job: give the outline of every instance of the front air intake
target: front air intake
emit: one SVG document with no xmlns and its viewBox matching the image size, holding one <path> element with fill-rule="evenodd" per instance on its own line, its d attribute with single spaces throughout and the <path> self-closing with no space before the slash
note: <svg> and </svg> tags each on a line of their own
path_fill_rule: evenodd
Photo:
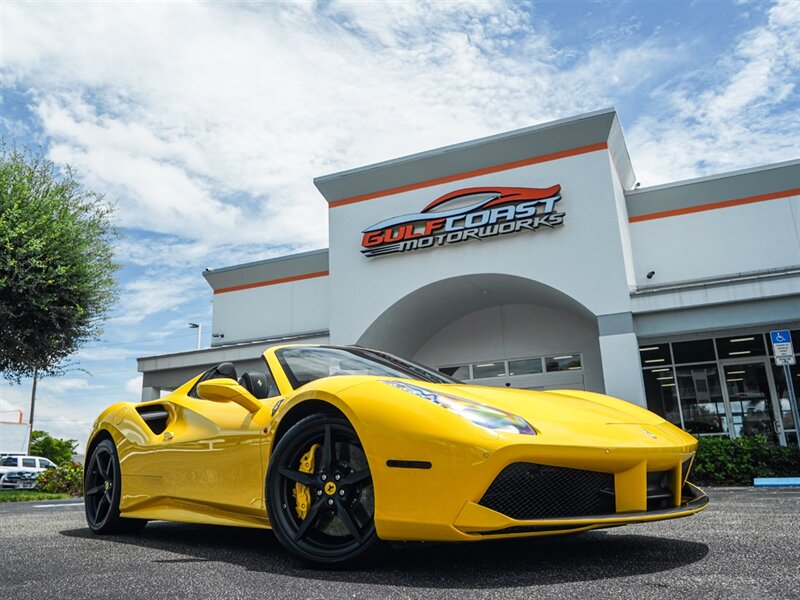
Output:
<svg viewBox="0 0 800 600">
<path fill-rule="evenodd" d="M 518 520 L 525 520 L 603 515 L 615 513 L 614 478 L 613 474 L 519 462 L 506 466 L 494 480 L 479 502 L 483 506 Z"/>
</svg>

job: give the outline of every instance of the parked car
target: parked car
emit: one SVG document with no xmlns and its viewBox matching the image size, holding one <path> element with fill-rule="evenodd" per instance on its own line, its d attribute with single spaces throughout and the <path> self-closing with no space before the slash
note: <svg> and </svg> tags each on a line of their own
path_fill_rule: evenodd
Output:
<svg viewBox="0 0 800 600">
<path fill-rule="evenodd" d="M 0 489 L 5 490 L 12 489 L 34 489 L 37 483 L 37 479 L 41 472 L 28 471 L 13 471 L 0 474 Z"/>
<path fill-rule="evenodd" d="M 56 467 L 55 463 L 44 457 L 17 455 L 8 455 L 0 458 L 0 475 L 14 471 L 20 471 L 40 473 L 46 469 Z"/>
<path fill-rule="evenodd" d="M 290 552 L 314 565 L 326 568 L 352 567 L 373 556 L 388 541 L 467 541 L 561 534 L 693 515 L 707 507 L 707 495 L 687 481 L 698 440 L 646 409 L 602 394 L 572 390 L 540 392 L 468 385 L 405 359 L 362 347 L 287 345 L 266 349 L 262 372 L 237 373 L 234 363 L 222 363 L 186 382 L 166 397 L 146 403 L 117 403 L 100 414 L 89 437 L 84 485 L 86 518 L 92 533 L 109 534 L 139 531 L 150 519 L 269 528 Z"/>
</svg>

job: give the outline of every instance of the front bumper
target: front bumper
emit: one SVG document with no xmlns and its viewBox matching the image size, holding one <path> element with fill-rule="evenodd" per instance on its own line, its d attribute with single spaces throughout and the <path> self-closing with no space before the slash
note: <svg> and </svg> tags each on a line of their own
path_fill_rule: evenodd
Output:
<svg viewBox="0 0 800 600">
<path fill-rule="evenodd" d="M 686 481 L 696 449 L 695 440 L 681 431 L 677 440 L 660 439 L 646 445 L 580 446 L 544 443 L 544 436 L 528 439 L 500 440 L 495 444 L 488 440 L 483 447 L 466 445 L 444 452 L 435 447 L 401 454 L 395 449 L 390 458 L 430 460 L 432 467 L 426 470 L 385 468 L 383 461 L 373 461 L 371 466 L 376 487 L 376 529 L 383 540 L 465 541 L 512 536 L 538 536 L 688 516 L 704 509 L 708 502 L 706 494 Z M 487 502 L 490 491 L 506 469 L 520 463 L 533 468 L 560 470 L 578 470 L 593 476 L 585 480 L 569 480 L 556 490 L 545 481 L 523 486 L 509 486 L 517 496 L 508 504 Z M 550 499 L 544 509 L 517 506 L 517 500 L 531 495 L 531 489 L 547 490 Z M 578 484 L 588 480 L 593 494 L 600 494 L 601 500 L 595 503 L 574 502 L 576 496 L 585 495 L 587 488 Z"/>
<path fill-rule="evenodd" d="M 591 529 L 675 518 L 692 515 L 708 507 L 708 496 L 699 488 L 688 482 L 682 487 L 679 506 L 666 508 L 625 513 L 615 513 L 582 517 L 562 517 L 542 519 L 514 519 L 474 502 L 467 502 L 455 521 L 454 526 L 457 530 L 471 536 L 490 537 L 545 535 L 583 531 Z"/>
</svg>

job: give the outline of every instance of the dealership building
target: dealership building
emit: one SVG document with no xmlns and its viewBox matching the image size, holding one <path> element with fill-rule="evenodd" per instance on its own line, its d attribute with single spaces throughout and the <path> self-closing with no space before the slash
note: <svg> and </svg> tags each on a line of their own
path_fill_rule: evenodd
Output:
<svg viewBox="0 0 800 600">
<path fill-rule="evenodd" d="M 153 399 L 214 364 L 230 360 L 241 370 L 264 370 L 259 358 L 265 347 L 278 343 L 358 344 L 391 352 L 476 384 L 533 389 L 573 388 L 604 392 L 647 407 L 695 434 L 734 436 L 761 432 L 777 443 L 796 443 L 797 433 L 789 402 L 788 384 L 800 394 L 800 372 L 792 365 L 789 384 L 783 368 L 774 366 L 769 331 L 791 330 L 795 350 L 800 350 L 800 159 L 647 188 L 638 185 L 616 112 L 608 109 L 321 177 L 314 181 L 329 209 L 329 249 L 205 270 L 204 275 L 213 292 L 212 345 L 206 350 L 140 358 L 144 400 Z"/>
</svg>

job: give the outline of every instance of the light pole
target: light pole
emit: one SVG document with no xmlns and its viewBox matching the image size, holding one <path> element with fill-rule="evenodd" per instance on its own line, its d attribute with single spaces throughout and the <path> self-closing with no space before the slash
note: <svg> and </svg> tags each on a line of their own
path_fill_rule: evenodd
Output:
<svg viewBox="0 0 800 600">
<path fill-rule="evenodd" d="M 196 323 L 188 323 L 189 327 L 197 329 L 196 349 L 199 350 L 201 347 L 202 324 Z"/>
</svg>

